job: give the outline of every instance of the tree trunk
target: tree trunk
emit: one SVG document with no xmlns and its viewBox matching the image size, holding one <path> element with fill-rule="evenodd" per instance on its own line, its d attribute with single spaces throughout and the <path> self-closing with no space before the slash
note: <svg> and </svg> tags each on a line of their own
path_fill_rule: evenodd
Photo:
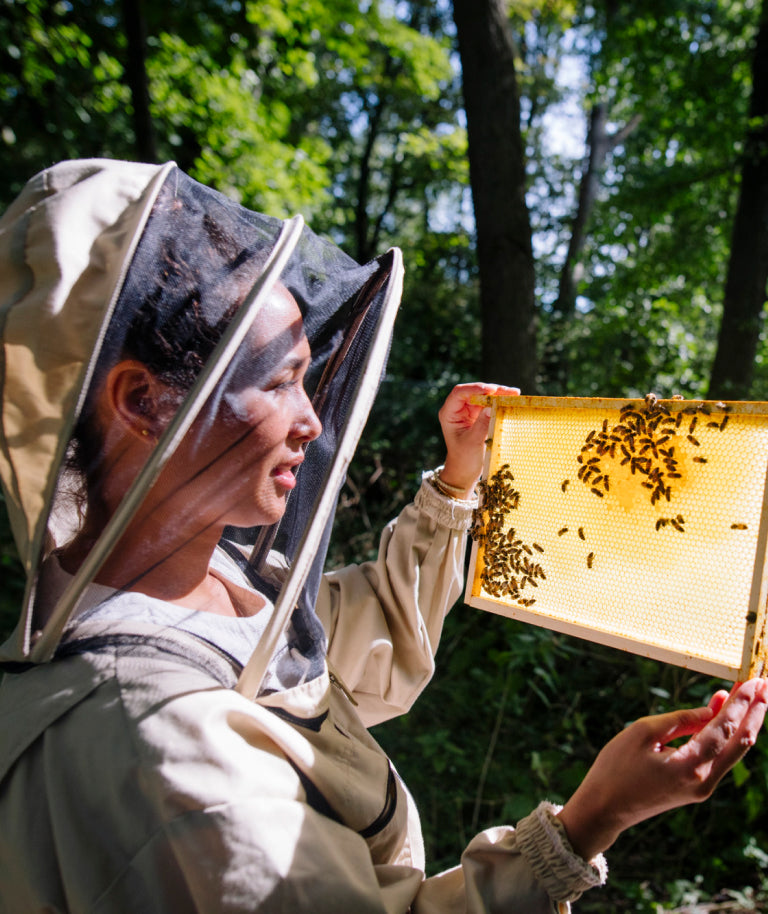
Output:
<svg viewBox="0 0 768 914">
<path fill-rule="evenodd" d="M 717 348 L 711 375 L 708 397 L 715 399 L 745 399 L 749 397 L 761 327 L 768 280 L 768 0 L 763 1 L 753 64 L 753 80 L 748 129 L 745 145 L 740 192 L 732 233 L 731 248 Z"/>
<path fill-rule="evenodd" d="M 137 155 L 140 160 L 151 163 L 157 161 L 157 153 L 150 111 L 150 99 L 148 79 L 146 69 L 146 40 L 144 19 L 140 0 L 123 0 L 123 17 L 127 44 L 126 73 L 126 80 L 130 89 L 133 109 L 133 120 Z"/>
<path fill-rule="evenodd" d="M 518 385 L 526 393 L 535 393 L 537 376 L 535 282 L 530 220 L 526 199 L 526 162 L 520 126 L 520 105 L 514 58 L 514 49 L 505 0 L 453 0 L 453 13 L 457 30 L 468 133 L 470 175 L 475 213 L 482 324 L 482 352 L 483 374 L 488 381 Z"/>
<path fill-rule="evenodd" d="M 562 341 L 568 337 L 568 330 L 575 317 L 576 307 L 577 272 L 586 241 L 589 222 L 596 202 L 606 160 L 610 152 L 618 145 L 624 142 L 640 123 L 641 117 L 636 115 L 622 128 L 611 134 L 607 132 L 608 113 L 605 104 L 599 103 L 594 105 L 590 114 L 586 157 L 579 187 L 577 207 L 571 223 L 571 233 L 566 257 L 561 270 L 557 299 L 554 304 L 549 336 L 543 357 L 542 372 L 547 387 L 559 394 L 566 394 L 570 372 L 570 360 L 567 347 Z"/>
</svg>

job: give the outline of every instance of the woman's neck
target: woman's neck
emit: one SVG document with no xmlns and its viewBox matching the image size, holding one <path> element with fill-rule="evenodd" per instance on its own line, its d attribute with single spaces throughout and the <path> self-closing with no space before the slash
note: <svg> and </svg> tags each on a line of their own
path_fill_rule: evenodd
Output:
<svg viewBox="0 0 768 914">
<path fill-rule="evenodd" d="M 94 582 L 118 589 L 141 592 L 151 597 L 188 608 L 228 616 L 249 615 L 235 591 L 230 590 L 219 577 L 212 574 L 209 569 L 212 554 L 219 540 L 222 530 L 210 528 L 199 532 L 193 539 L 182 540 L 164 525 L 160 535 L 141 524 L 132 523 L 94 576 Z M 61 551 L 60 562 L 63 568 L 70 573 L 77 571 L 98 538 L 83 532 Z"/>
</svg>

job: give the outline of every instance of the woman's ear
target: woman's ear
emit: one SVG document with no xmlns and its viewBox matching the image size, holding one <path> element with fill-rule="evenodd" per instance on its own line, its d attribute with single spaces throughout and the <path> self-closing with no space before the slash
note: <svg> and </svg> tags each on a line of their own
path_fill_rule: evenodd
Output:
<svg viewBox="0 0 768 914">
<path fill-rule="evenodd" d="M 118 420 L 125 431 L 148 443 L 155 444 L 167 423 L 167 398 L 168 388 L 141 362 L 134 360 L 124 360 L 115 365 L 107 374 L 103 400 L 104 407 L 110 412 L 112 418 Z"/>
</svg>

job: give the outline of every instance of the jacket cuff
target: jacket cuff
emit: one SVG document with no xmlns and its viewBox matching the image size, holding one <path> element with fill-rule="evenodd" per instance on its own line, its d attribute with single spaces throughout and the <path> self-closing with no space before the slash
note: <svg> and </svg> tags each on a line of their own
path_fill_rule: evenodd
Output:
<svg viewBox="0 0 768 914">
<path fill-rule="evenodd" d="M 422 483 L 414 500 L 415 505 L 436 523 L 459 532 L 465 532 L 470 529 L 474 512 L 478 505 L 477 496 L 466 500 L 452 498 L 443 494 L 434 486 L 433 480 L 438 470 L 430 470 L 422 474 Z"/>
<path fill-rule="evenodd" d="M 527 860 L 537 878 L 555 902 L 575 902 L 586 890 L 605 884 L 608 870 L 606 860 L 601 853 L 588 863 L 573 851 L 563 825 L 556 815 L 561 808 L 545 801 L 540 804 L 530 815 L 520 821 L 516 828 L 518 847 Z"/>
</svg>

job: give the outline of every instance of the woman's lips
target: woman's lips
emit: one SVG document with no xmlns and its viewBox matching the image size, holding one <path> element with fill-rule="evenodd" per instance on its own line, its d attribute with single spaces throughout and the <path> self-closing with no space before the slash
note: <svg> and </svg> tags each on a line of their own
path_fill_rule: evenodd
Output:
<svg viewBox="0 0 768 914">
<path fill-rule="evenodd" d="M 295 471 L 300 463 L 292 463 L 279 465 L 273 469 L 272 476 L 275 481 L 286 489 L 293 489 L 296 484 L 296 480 Z"/>
</svg>

